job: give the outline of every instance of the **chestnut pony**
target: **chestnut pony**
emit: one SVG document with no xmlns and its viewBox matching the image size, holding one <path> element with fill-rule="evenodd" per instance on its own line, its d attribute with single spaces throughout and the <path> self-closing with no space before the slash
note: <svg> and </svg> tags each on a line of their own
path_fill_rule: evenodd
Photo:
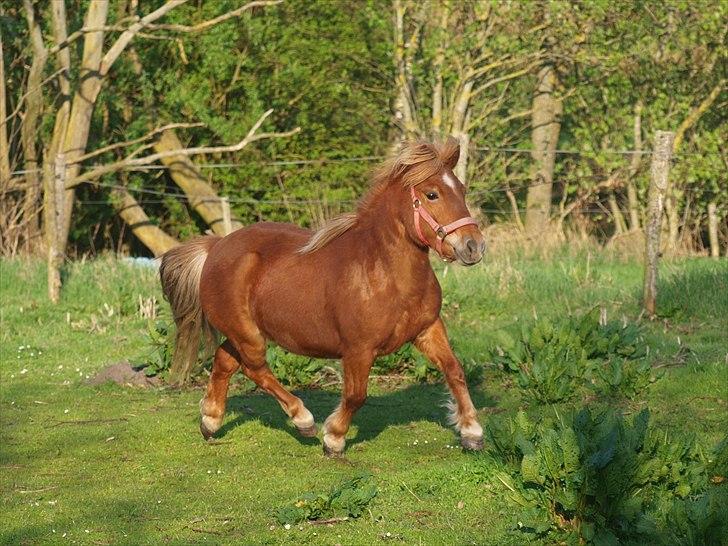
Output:
<svg viewBox="0 0 728 546">
<path fill-rule="evenodd" d="M 470 265 L 480 262 L 486 244 L 464 201 L 465 188 L 453 173 L 460 152 L 457 142 L 452 138 L 443 143 L 407 143 L 399 154 L 380 168 L 371 187 L 354 212 L 335 218 L 316 233 L 284 223 L 259 223 L 236 231 L 225 237 L 204 236 L 165 253 L 159 270 L 165 295 L 171 305 L 178 331 L 175 359 L 195 360 L 201 332 L 223 334 L 226 340 L 216 351 L 207 392 L 201 402 L 201 433 L 207 439 L 222 426 L 230 376 L 239 369 L 265 391 L 274 396 L 303 436 L 316 435 L 315 419 L 300 399 L 286 390 L 271 372 L 264 359 L 268 340 L 293 353 L 315 357 L 342 358 L 343 388 L 341 403 L 323 424 L 323 451 L 331 457 L 342 453 L 352 417 L 366 400 L 368 376 L 374 360 L 411 342 L 443 372 L 455 402 L 450 404 L 451 422 L 460 433 L 462 445 L 468 449 L 482 449 L 482 433 L 460 363 L 451 349 L 441 315 L 441 289 L 427 254 L 432 247 L 445 260 Z"/>
</svg>

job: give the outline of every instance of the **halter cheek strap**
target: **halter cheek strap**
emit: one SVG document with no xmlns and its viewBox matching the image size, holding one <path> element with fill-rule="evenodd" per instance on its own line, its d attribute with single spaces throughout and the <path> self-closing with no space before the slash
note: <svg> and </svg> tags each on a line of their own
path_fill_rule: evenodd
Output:
<svg viewBox="0 0 728 546">
<path fill-rule="evenodd" d="M 410 191 L 414 212 L 414 223 L 417 235 L 422 243 L 434 249 L 442 258 L 442 242 L 446 236 L 458 229 L 467 225 L 477 225 L 477 222 L 471 217 L 464 217 L 451 223 L 444 225 L 440 225 L 424 207 L 419 199 L 416 195 L 414 187 L 410 187 Z M 420 218 L 424 219 L 432 229 L 436 236 L 436 240 L 434 248 L 424 236 L 420 224 Z"/>
</svg>

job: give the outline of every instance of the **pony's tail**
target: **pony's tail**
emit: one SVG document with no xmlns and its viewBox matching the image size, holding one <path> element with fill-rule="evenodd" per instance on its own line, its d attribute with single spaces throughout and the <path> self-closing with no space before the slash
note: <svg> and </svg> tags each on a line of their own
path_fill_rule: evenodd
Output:
<svg viewBox="0 0 728 546">
<path fill-rule="evenodd" d="M 204 236 L 167 251 L 162 257 L 159 272 L 164 295 L 170 304 L 176 326 L 175 348 L 170 370 L 170 382 L 175 385 L 182 385 L 190 379 L 197 362 L 201 338 L 203 339 L 208 350 L 213 347 L 217 338 L 217 333 L 205 318 L 200 301 L 200 285 L 201 273 L 209 251 L 221 238 L 217 236 Z"/>
</svg>

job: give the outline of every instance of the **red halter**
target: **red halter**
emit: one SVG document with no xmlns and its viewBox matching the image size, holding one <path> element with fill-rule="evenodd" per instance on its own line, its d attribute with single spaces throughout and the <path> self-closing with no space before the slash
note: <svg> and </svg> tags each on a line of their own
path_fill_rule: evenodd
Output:
<svg viewBox="0 0 728 546">
<path fill-rule="evenodd" d="M 465 217 L 443 226 L 436 221 L 424 207 L 419 199 L 416 195 L 414 187 L 410 187 L 410 191 L 414 210 L 414 223 L 417 234 L 419 238 L 425 245 L 435 249 L 438 254 L 442 257 L 442 242 L 447 235 L 462 227 L 469 225 L 477 225 L 477 222 L 471 217 Z M 422 232 L 420 225 L 420 217 L 424 219 L 433 230 L 436 236 L 435 248 L 427 241 Z"/>
</svg>

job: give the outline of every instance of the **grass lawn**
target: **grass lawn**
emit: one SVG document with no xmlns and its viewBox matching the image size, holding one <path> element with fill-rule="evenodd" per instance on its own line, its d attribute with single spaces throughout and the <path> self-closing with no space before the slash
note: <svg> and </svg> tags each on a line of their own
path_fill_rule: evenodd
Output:
<svg viewBox="0 0 728 546">
<path fill-rule="evenodd" d="M 69 265 L 62 302 L 55 307 L 46 302 L 43 264 L 23 261 L 1 262 L 0 371 L 0 542 L 7 544 L 64 543 L 96 544 L 219 543 L 270 544 L 368 544 L 382 542 L 417 544 L 522 544 L 534 541 L 514 526 L 515 505 L 502 482 L 479 471 L 488 455 L 463 454 L 445 420 L 443 385 L 372 378 L 368 402 L 355 418 L 343 460 L 324 459 L 319 439 L 301 439 L 273 399 L 254 391 L 242 378 L 232 385 L 225 423 L 215 442 L 205 443 L 198 431 L 200 388 L 181 390 L 87 386 L 86 379 L 107 364 L 127 359 L 137 361 L 149 351 L 146 319 L 138 317 L 138 299 L 161 295 L 155 272 L 106 259 Z M 503 420 L 524 409 L 533 415 L 553 410 L 530 399 L 509 375 L 487 361 L 501 328 L 513 332 L 536 317 L 557 317 L 602 308 L 609 319 L 638 320 L 642 275 L 641 266 L 599 253 L 563 253 L 546 262 L 514 255 L 503 256 L 470 269 L 437 266 L 445 295 L 444 314 L 455 349 L 464 361 L 485 365 L 483 382 L 470 386 L 483 423 Z M 697 443 L 710 449 L 725 435 L 728 410 L 728 262 L 693 259 L 662 263 L 658 305 L 661 319 L 643 323 L 652 366 L 665 375 L 634 398 L 610 402 L 630 414 L 649 406 L 652 424 L 670 433 L 695 433 Z M 361 518 L 328 525 L 298 524 L 287 530 L 276 521 L 275 509 L 308 491 L 325 492 L 361 469 L 373 473 L 379 492 Z M 320 424 L 338 402 L 338 385 L 299 393 Z M 572 407 L 606 402 L 587 398 L 570 402 Z"/>
</svg>

